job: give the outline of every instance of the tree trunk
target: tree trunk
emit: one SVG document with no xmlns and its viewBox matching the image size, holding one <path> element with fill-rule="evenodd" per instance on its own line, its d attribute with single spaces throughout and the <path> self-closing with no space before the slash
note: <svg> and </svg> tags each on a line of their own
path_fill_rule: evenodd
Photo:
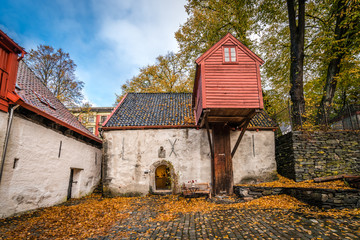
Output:
<svg viewBox="0 0 360 240">
<path fill-rule="evenodd" d="M 304 50 L 305 21 L 305 0 L 299 0 L 297 6 L 295 4 L 295 0 L 287 0 L 289 23 L 290 32 L 291 48 L 291 52 L 290 81 L 291 87 L 290 91 L 290 95 L 292 103 L 292 121 L 295 129 L 302 125 L 302 117 L 301 115 L 305 113 L 305 104 L 303 90 L 303 72 Z M 298 9 L 298 14 L 296 14 L 295 7 L 299 8 Z M 298 17 L 296 20 L 296 15 Z"/>
<path fill-rule="evenodd" d="M 342 24 L 346 17 L 346 6 L 345 1 L 339 0 L 336 7 L 335 14 L 337 15 L 336 19 L 335 32 L 334 30 L 335 38 L 335 44 L 331 47 L 329 57 L 332 58 L 328 66 L 326 78 L 324 87 L 323 94 L 318 111 L 317 118 L 317 124 L 324 124 L 326 120 L 327 116 L 330 111 L 331 106 L 335 93 L 337 84 L 337 80 L 336 78 L 340 72 L 340 65 L 345 55 L 344 53 L 344 49 L 349 42 L 344 41 L 346 37 L 346 33 L 349 29 L 349 26 L 346 24 Z M 343 12 L 343 14 L 340 13 Z"/>
</svg>

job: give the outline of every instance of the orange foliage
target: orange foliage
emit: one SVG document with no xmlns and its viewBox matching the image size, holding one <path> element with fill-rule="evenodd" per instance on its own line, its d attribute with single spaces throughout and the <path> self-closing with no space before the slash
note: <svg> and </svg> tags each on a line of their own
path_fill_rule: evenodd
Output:
<svg viewBox="0 0 360 240">
<path fill-rule="evenodd" d="M 16 217 L 0 220 L 0 229 L 1 237 L 8 239 L 83 239 L 106 233 L 115 222 L 125 218 L 130 214 L 119 212 L 131 209 L 130 203 L 134 201 L 134 198 L 114 198 L 110 199 L 102 198 L 98 195 L 93 195 L 84 199 L 82 203 L 76 205 L 70 206 L 61 205 L 47 208 L 31 214 L 27 214 L 20 217 Z M 34 237 L 34 231 L 39 235 Z M 70 200 L 73 201 L 80 201 L 78 200 Z"/>
<path fill-rule="evenodd" d="M 296 182 L 292 180 L 282 176 L 278 174 L 278 178 L 279 178 L 277 181 L 261 183 L 253 185 L 240 185 L 243 186 L 248 186 L 269 187 L 283 187 L 304 188 L 312 188 L 331 189 L 352 189 L 352 188 L 346 185 L 344 181 L 339 180 L 326 182 L 316 183 L 312 180 L 309 180 L 300 182 Z"/>
</svg>

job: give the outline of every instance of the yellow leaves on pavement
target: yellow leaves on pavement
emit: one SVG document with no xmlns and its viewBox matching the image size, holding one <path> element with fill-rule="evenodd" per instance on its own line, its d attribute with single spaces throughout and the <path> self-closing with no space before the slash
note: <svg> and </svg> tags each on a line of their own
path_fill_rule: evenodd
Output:
<svg viewBox="0 0 360 240">
<path fill-rule="evenodd" d="M 328 182 L 315 183 L 313 180 L 309 180 L 300 182 L 296 182 L 292 180 L 282 176 L 278 174 L 278 178 L 279 178 L 277 181 L 261 183 L 253 185 L 240 185 L 243 186 L 247 186 L 268 187 L 287 187 L 292 188 L 290 187 L 297 188 L 313 188 L 332 189 L 352 189 L 352 188 L 346 185 L 345 182 L 340 180 Z"/>
<path fill-rule="evenodd" d="M 16 217 L 0 220 L 0 239 L 25 239 L 29 239 L 28 235 L 32 235 L 31 239 L 82 239 L 106 233 L 115 222 L 125 218 L 129 215 L 127 212 L 132 210 L 130 204 L 137 200 L 133 198 L 102 198 L 98 195 L 91 195 L 91 197 L 84 198 L 80 200 L 72 200 L 62 205 L 42 209 L 36 212 Z M 75 205 L 65 206 L 72 203 L 73 201 Z M 77 205 L 76 201 L 83 201 Z M 34 238 L 34 232 L 38 235 Z M 125 213 L 120 213 L 125 211 Z"/>
</svg>

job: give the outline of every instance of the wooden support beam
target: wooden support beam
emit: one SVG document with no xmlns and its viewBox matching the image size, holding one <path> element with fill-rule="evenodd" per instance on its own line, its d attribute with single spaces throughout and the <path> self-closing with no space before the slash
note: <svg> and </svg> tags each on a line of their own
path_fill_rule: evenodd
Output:
<svg viewBox="0 0 360 240">
<path fill-rule="evenodd" d="M 251 118 L 248 118 L 245 123 L 239 136 L 235 145 L 234 146 L 234 147 L 231 153 L 231 154 L 232 159 L 240 143 L 243 136 L 244 135 L 248 125 L 250 122 Z"/>
<path fill-rule="evenodd" d="M 230 133 L 230 128 L 224 123 L 216 123 L 218 124 L 213 124 L 212 129 L 213 140 L 214 158 L 212 161 L 213 171 L 212 181 L 213 183 L 213 190 L 215 195 L 222 194 L 226 193 L 231 195 L 233 192 L 233 170 L 231 154 Z"/>
<path fill-rule="evenodd" d="M 244 124 L 247 120 L 249 118 L 245 118 L 241 121 L 240 121 L 237 127 L 240 128 L 242 128 Z"/>
<path fill-rule="evenodd" d="M 230 117 L 216 116 L 209 116 L 208 119 L 209 122 L 238 122 L 242 121 L 245 117 L 240 116 L 240 117 L 238 116 L 234 117 L 228 116 Z"/>
<path fill-rule="evenodd" d="M 207 116 L 205 119 L 205 125 L 207 130 L 208 140 L 210 148 L 211 157 L 212 161 L 214 158 L 213 143 L 212 143 L 209 129 L 209 125 L 207 120 Z"/>
<path fill-rule="evenodd" d="M 207 117 L 210 112 L 210 110 L 208 109 L 207 109 L 203 110 L 203 112 L 204 114 L 199 127 L 202 128 L 204 126 L 205 122 L 207 119 Z"/>
</svg>

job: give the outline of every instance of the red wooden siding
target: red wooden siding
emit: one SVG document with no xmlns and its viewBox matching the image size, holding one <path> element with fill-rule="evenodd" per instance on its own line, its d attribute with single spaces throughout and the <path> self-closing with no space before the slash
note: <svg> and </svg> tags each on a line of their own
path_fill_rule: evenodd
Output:
<svg viewBox="0 0 360 240">
<path fill-rule="evenodd" d="M 14 99 L 15 93 L 14 94 L 15 89 L 16 77 L 17 73 L 18 61 L 18 54 L 22 53 L 22 57 L 25 52 L 4 33 L 0 29 L 0 110 L 7 112 L 10 100 L 10 99 Z"/>
<path fill-rule="evenodd" d="M 212 117 L 218 112 L 225 116 L 233 117 L 252 112 L 256 109 L 263 109 L 262 95 L 259 66 L 264 62 L 240 42 L 230 34 L 228 34 L 196 60 L 197 66 L 197 72 L 194 84 L 193 103 L 196 115 L 196 123 L 198 124 L 204 109 L 210 109 Z M 224 48 L 235 48 L 236 56 L 236 61 L 225 61 L 224 54 Z M 197 102 L 202 99 L 202 105 Z"/>
<path fill-rule="evenodd" d="M 196 96 L 195 108 L 194 108 L 195 110 L 196 124 L 201 116 L 202 111 L 203 107 L 202 89 L 202 80 L 200 76 L 199 83 Z"/>
<path fill-rule="evenodd" d="M 237 46 L 237 60 L 236 64 L 232 63 L 223 63 L 223 48 L 220 48 L 216 51 L 208 58 L 205 61 L 205 81 L 206 103 L 206 108 L 260 108 L 258 81 L 257 80 L 257 69 L 256 62 L 245 53 Z"/>
</svg>

